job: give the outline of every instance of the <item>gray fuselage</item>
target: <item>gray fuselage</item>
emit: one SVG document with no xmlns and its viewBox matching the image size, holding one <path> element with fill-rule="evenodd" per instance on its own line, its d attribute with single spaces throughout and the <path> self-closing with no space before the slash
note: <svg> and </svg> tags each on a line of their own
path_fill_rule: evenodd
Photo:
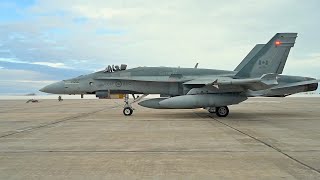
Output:
<svg viewBox="0 0 320 180">
<path fill-rule="evenodd" d="M 199 85 L 199 87 L 195 87 L 194 85 L 191 87 L 183 83 L 194 79 L 203 78 L 214 80 L 216 78 L 232 78 L 238 71 L 229 71 L 210 69 L 182 68 L 154 67 L 140 67 L 122 71 L 112 72 L 107 72 L 101 71 L 86 75 L 85 75 L 55 83 L 44 88 L 44 91 L 55 94 L 99 94 L 103 95 L 107 93 L 112 94 L 159 94 L 167 96 L 173 96 L 184 95 L 194 88 L 199 88 L 199 92 L 216 94 L 219 93 L 244 93 L 246 90 L 238 86 L 232 86 L 232 85 L 220 88 L 206 88 L 202 89 L 203 85 Z M 272 94 L 266 94 L 271 90 L 256 91 L 259 92 L 259 96 L 267 95 L 265 96 L 281 96 L 286 94 L 290 94 L 307 91 L 306 87 L 302 86 L 300 88 L 286 89 L 284 90 L 289 92 L 283 92 L 283 90 L 276 92 L 273 90 Z M 289 83 L 301 82 L 303 81 L 312 80 L 313 78 L 293 76 L 278 75 L 278 86 Z"/>
</svg>

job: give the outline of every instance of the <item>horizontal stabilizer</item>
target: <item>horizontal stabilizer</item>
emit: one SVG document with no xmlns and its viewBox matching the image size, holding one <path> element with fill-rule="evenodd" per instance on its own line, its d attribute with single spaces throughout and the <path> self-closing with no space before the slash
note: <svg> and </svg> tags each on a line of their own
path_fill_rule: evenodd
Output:
<svg viewBox="0 0 320 180">
<path fill-rule="evenodd" d="M 315 84 L 319 82 L 320 82 L 320 79 L 313 79 L 315 80 L 302 81 L 294 83 L 290 83 L 282 85 L 276 86 L 271 88 L 271 90 L 276 90 L 288 88 L 300 86 L 311 84 Z"/>
<path fill-rule="evenodd" d="M 247 96 L 256 97 L 256 96 L 275 97 L 285 97 L 289 95 L 298 93 L 303 92 L 313 91 L 317 90 L 318 86 L 318 82 L 320 82 L 320 80 L 312 79 L 314 80 L 299 81 L 301 82 L 286 83 L 272 87 L 272 88 L 266 90 L 256 91 L 247 91 Z"/>
</svg>

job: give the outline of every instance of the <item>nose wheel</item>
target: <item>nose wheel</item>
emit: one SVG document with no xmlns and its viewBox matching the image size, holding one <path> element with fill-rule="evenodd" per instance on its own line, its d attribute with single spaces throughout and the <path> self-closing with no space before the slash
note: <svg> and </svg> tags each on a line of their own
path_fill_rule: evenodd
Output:
<svg viewBox="0 0 320 180">
<path fill-rule="evenodd" d="M 123 113 L 125 116 L 129 116 L 132 115 L 133 111 L 134 110 L 130 107 L 126 107 L 123 109 Z"/>
<path fill-rule="evenodd" d="M 133 112 L 134 109 L 132 107 L 130 103 L 129 105 L 129 96 L 127 93 L 125 96 L 125 101 L 124 99 L 125 105 L 123 110 L 123 114 L 126 116 L 131 116 Z"/>
</svg>

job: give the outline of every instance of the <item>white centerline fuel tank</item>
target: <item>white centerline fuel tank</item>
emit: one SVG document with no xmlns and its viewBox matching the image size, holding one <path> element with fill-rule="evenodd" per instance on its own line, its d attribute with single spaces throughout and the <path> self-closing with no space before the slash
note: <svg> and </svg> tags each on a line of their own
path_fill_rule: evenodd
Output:
<svg viewBox="0 0 320 180">
<path fill-rule="evenodd" d="M 246 96 L 242 96 L 238 94 L 198 94 L 196 95 L 186 95 L 169 98 L 159 98 L 146 100 L 139 103 L 139 105 L 150 108 L 161 109 L 192 109 L 197 108 L 214 107 L 218 107 L 231 105 L 240 103 L 241 102 L 246 100 L 247 98 Z"/>
</svg>

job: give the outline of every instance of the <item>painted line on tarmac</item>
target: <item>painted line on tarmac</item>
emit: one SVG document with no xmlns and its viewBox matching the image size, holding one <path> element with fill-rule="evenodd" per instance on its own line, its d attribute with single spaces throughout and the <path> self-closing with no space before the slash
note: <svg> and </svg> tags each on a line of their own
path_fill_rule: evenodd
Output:
<svg viewBox="0 0 320 180">
<path fill-rule="evenodd" d="M 274 151 L 257 151 L 237 150 L 153 150 L 147 150 L 149 151 L 141 150 L 17 150 L 13 151 L 0 151 L 0 155 L 2 153 L 274 153 Z"/>
<path fill-rule="evenodd" d="M 34 107 L 28 106 L 30 107 L 19 108 L 6 110 L 4 111 L 0 111 L 0 113 L 8 113 L 16 111 L 25 110 L 33 109 L 40 108 L 38 107 Z M 61 106 L 62 104 L 58 104 L 54 105 L 42 106 L 39 107 L 42 108 L 47 108 L 52 107 Z M 68 104 L 64 104 L 62 105 L 68 105 L 79 104 L 77 103 L 70 103 Z M 41 103 L 40 101 L 39 103 Z"/>
<path fill-rule="evenodd" d="M 82 113 L 74 116 L 72 116 L 58 120 L 47 123 L 41 125 L 22 128 L 18 129 L 13 132 L 3 135 L 0 136 L 0 138 L 4 138 L 9 136 L 19 134 L 25 132 L 32 132 L 32 131 L 46 127 L 57 124 L 71 120 L 77 119 L 83 117 L 89 116 L 96 113 L 104 111 L 108 109 L 119 107 L 121 105 L 115 105 L 117 106 L 109 107 L 105 107 L 101 109 L 86 113 Z"/>
<path fill-rule="evenodd" d="M 280 149 L 275 146 L 272 145 L 260 139 L 253 136 L 238 129 L 228 124 L 223 122 L 212 116 L 208 115 L 208 117 L 209 117 L 215 121 L 223 125 L 240 133 L 246 136 L 251 138 L 256 141 L 261 143 L 268 147 L 269 147 L 282 154 L 288 158 L 307 168 L 316 172 L 320 174 L 320 170 L 317 169 L 295 158 L 284 152 Z M 201 117 L 200 115 L 199 117 Z"/>
</svg>

